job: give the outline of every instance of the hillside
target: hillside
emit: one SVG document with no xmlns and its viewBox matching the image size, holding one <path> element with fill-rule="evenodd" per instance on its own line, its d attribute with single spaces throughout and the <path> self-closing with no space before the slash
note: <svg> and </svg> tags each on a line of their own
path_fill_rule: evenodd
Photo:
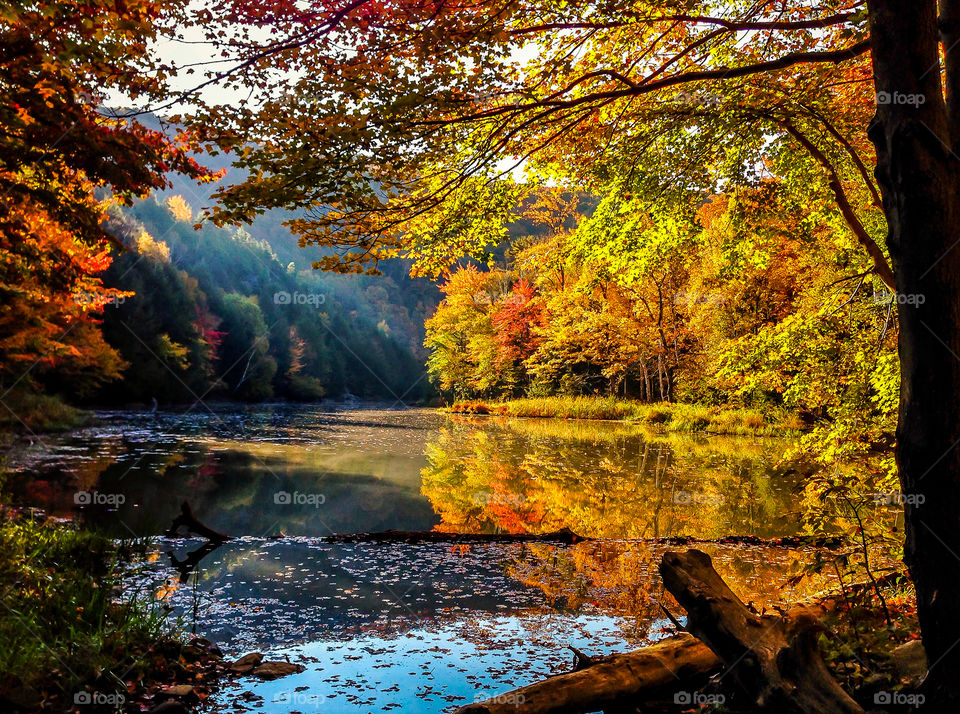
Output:
<svg viewBox="0 0 960 714">
<path fill-rule="evenodd" d="M 195 192 L 187 197 L 168 191 L 123 209 L 113 208 L 109 228 L 124 246 L 103 278 L 106 286 L 135 294 L 115 299 L 105 307 L 101 330 L 126 363 L 122 383 L 108 383 L 92 394 L 76 395 L 91 401 L 117 403 L 140 402 L 183 403 L 210 398 L 310 400 L 348 395 L 415 402 L 429 396 L 429 385 L 423 377 L 423 322 L 436 306 L 437 290 L 430 282 L 409 280 L 403 265 L 386 266 L 385 276 L 330 275 L 318 273 L 300 256 L 298 245 L 276 216 L 267 216 L 247 228 L 220 228 L 206 223 L 198 230 L 194 228 L 204 196 Z"/>
</svg>

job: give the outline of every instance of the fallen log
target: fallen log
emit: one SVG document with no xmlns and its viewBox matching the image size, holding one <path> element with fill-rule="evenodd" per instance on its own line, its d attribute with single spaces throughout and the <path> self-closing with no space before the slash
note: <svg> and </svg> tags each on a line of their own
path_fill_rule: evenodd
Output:
<svg viewBox="0 0 960 714">
<path fill-rule="evenodd" d="M 410 531 L 392 530 L 346 534 L 334 534 L 325 538 L 326 543 L 373 543 L 377 544 L 439 542 L 463 543 L 510 542 L 556 542 L 564 544 L 574 544 L 586 541 L 612 540 L 660 545 L 714 544 L 721 545 L 749 545 L 792 548 L 809 547 L 832 549 L 841 547 L 846 542 L 840 537 L 797 536 L 766 539 L 751 535 L 734 535 L 711 539 L 677 536 L 631 539 L 598 539 L 581 536 L 566 528 L 557 531 L 543 534 L 522 533 L 470 534 L 435 531 Z"/>
<path fill-rule="evenodd" d="M 639 702 L 673 702 L 676 693 L 698 691 L 722 666 L 721 660 L 705 645 L 689 634 L 682 634 L 645 648 L 624 654 L 585 658 L 578 653 L 579 668 L 477 703 L 460 707 L 452 714 L 578 714 L 634 706 Z"/>
<path fill-rule="evenodd" d="M 862 714 L 863 710 L 840 686 L 826 668 L 820 652 L 818 638 L 825 629 L 813 609 L 803 606 L 794 608 L 782 616 L 759 615 L 748 609 L 727 585 L 713 567 L 710 557 L 701 551 L 690 550 L 683 553 L 667 551 L 664 555 L 659 568 L 665 587 L 688 612 L 686 628 L 710 648 L 725 664 L 730 677 L 740 690 L 754 701 L 759 710 L 788 714 Z"/>
<path fill-rule="evenodd" d="M 335 534 L 324 539 L 328 543 L 374 543 L 378 544 L 401 543 L 415 544 L 420 543 L 469 543 L 552 542 L 564 544 L 574 544 L 589 540 L 566 528 L 558 531 L 541 534 L 524 533 L 520 534 L 501 533 L 497 534 L 467 534 L 433 531 L 408 531 L 390 530 L 378 532 L 347 534 Z"/>
<path fill-rule="evenodd" d="M 170 528 L 166 531 L 165 535 L 169 537 L 173 537 L 177 535 L 178 528 L 183 527 L 188 531 L 205 538 L 210 541 L 221 543 L 231 540 L 230 536 L 219 532 L 207 526 L 195 517 L 188 502 L 184 501 L 181 505 L 181 513 L 176 516 L 172 521 Z"/>
</svg>

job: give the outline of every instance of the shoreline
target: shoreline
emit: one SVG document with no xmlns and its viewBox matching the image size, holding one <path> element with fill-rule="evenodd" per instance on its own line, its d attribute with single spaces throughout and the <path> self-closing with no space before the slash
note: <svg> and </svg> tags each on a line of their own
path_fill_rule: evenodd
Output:
<svg viewBox="0 0 960 714">
<path fill-rule="evenodd" d="M 799 417 L 785 410 L 770 411 L 765 414 L 757 411 L 737 408 L 666 402 L 649 403 L 608 397 L 559 397 L 523 398 L 500 401 L 492 400 L 459 400 L 438 410 L 450 414 L 498 416 L 512 418 L 536 418 L 570 420 L 604 421 L 645 426 L 665 432 L 703 433 L 721 435 L 795 437 L 807 429 Z"/>
</svg>

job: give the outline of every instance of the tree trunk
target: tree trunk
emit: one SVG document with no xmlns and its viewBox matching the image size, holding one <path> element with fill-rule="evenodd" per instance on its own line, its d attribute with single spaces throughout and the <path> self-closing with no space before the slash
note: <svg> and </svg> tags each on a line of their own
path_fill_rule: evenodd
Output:
<svg viewBox="0 0 960 714">
<path fill-rule="evenodd" d="M 705 685 L 709 677 L 720 669 L 722 663 L 708 648 L 691 635 L 683 634 L 646 648 L 625 654 L 588 660 L 575 670 L 456 710 L 453 714 L 582 714 L 604 710 L 632 710 L 639 705 L 655 701 L 673 702 L 678 691 L 690 696 Z"/>
<path fill-rule="evenodd" d="M 324 539 L 331 543 L 405 543 L 409 544 L 430 543 L 480 543 L 503 542 L 547 542 L 571 545 L 594 539 L 580 536 L 569 529 L 565 528 L 558 531 L 540 534 L 532 533 L 481 533 L 477 534 L 434 531 L 408 531 L 390 530 L 375 532 L 364 532 L 348 534 L 334 534 Z"/>
<path fill-rule="evenodd" d="M 943 0 L 949 109 L 942 96 L 936 0 L 869 0 L 868 5 L 878 109 L 869 133 L 878 153 L 877 175 L 889 230 L 887 240 L 895 274 L 900 318 L 899 349 L 902 376 L 897 444 L 897 460 L 905 505 L 905 558 L 917 591 L 918 615 L 930 668 L 928 698 L 937 701 L 936 710 L 960 711 L 960 562 L 960 376 L 960 183 L 958 176 L 957 98 L 953 89 L 957 82 L 957 0 Z"/>
<path fill-rule="evenodd" d="M 710 697 L 700 692 L 714 675 L 717 683 L 739 684 L 763 709 L 780 714 L 863 714 L 859 706 L 848 697 L 827 671 L 819 654 L 818 635 L 823 629 L 810 607 L 796 607 L 785 617 L 761 617 L 746 608 L 714 570 L 708 556 L 698 550 L 682 554 L 666 553 L 660 566 L 665 584 L 689 612 L 688 626 L 693 630 L 630 653 L 590 658 L 576 650 L 577 660 L 575 670 L 458 709 L 452 714 L 583 714 L 600 710 L 608 712 L 661 711 L 665 705 L 673 712 L 678 704 L 685 711 Z M 831 597 L 821 604 L 826 609 L 836 606 L 836 598 Z M 715 693 L 716 701 L 723 702 L 723 697 Z"/>
</svg>

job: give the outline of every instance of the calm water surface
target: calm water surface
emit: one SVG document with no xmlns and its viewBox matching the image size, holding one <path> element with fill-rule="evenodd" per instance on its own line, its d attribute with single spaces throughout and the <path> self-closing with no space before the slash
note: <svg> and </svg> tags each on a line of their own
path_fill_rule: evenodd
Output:
<svg viewBox="0 0 960 714">
<path fill-rule="evenodd" d="M 202 413 L 102 412 L 91 427 L 18 447 L 7 461 L 15 499 L 63 515 L 74 514 L 120 538 L 161 534 L 186 500 L 200 519 L 235 539 L 211 551 L 197 539 L 154 539 L 150 556 L 132 568 L 130 589 L 171 609 L 184 626 L 219 642 L 231 656 L 254 650 L 305 664 L 306 672 L 266 683 L 241 678 L 218 693 L 215 704 L 224 711 L 301 712 L 442 712 L 570 668 L 569 644 L 591 653 L 624 651 L 661 636 L 666 625 L 660 603 L 675 608 L 655 572 L 663 548 L 638 540 L 652 537 L 754 534 L 766 537 L 798 534 L 797 485 L 803 468 L 781 460 L 786 445 L 773 439 L 661 437 L 626 424 L 449 416 L 429 411 L 286 406 L 222 407 Z M 803 549 L 705 545 L 721 572 L 745 598 L 761 604 L 804 594 L 780 586 L 810 554 Z M 334 544 L 323 539 L 331 534 L 390 529 L 434 529 L 462 532 L 545 532 L 567 527 L 585 536 L 604 539 L 568 547 L 547 544 L 417 545 Z"/>
</svg>

